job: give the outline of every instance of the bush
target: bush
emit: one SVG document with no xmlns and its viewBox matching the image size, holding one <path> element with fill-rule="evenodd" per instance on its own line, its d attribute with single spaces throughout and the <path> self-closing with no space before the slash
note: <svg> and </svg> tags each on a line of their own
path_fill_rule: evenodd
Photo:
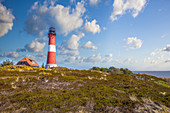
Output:
<svg viewBox="0 0 170 113">
<path fill-rule="evenodd" d="M 13 65 L 13 62 L 9 61 L 9 59 L 5 61 L 2 61 L 4 62 L 0 64 L 0 68 L 1 67 L 9 65 Z"/>
<path fill-rule="evenodd" d="M 93 67 L 89 70 L 95 70 L 105 72 L 111 73 L 124 74 L 129 74 L 127 75 L 133 74 L 133 72 L 126 68 L 124 69 L 122 68 L 118 69 L 120 68 L 116 68 L 112 66 L 113 67 L 105 68 Z"/>
</svg>

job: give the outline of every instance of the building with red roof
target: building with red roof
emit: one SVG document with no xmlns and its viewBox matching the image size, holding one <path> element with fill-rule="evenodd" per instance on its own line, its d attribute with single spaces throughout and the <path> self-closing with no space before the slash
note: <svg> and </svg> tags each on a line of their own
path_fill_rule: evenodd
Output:
<svg viewBox="0 0 170 113">
<path fill-rule="evenodd" d="M 39 67 L 39 64 L 34 60 L 30 58 L 26 58 L 26 57 L 22 59 L 15 65 L 23 65 L 35 67 Z"/>
</svg>

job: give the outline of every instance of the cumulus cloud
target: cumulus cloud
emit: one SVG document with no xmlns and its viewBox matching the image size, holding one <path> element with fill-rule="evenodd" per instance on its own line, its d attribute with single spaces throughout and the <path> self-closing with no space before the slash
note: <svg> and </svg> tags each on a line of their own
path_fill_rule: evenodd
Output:
<svg viewBox="0 0 170 113">
<path fill-rule="evenodd" d="M 76 3 L 76 0 L 70 0 L 70 2 L 71 4 Z"/>
<path fill-rule="evenodd" d="M 83 62 L 91 63 L 95 63 L 103 61 L 102 60 L 102 58 L 99 52 L 97 55 L 94 55 L 84 58 Z"/>
<path fill-rule="evenodd" d="M 165 60 L 165 58 L 169 56 L 170 48 L 170 44 L 166 44 L 168 45 L 164 48 L 162 49 L 156 49 L 152 52 L 150 53 L 150 57 L 144 59 L 144 61 L 145 63 L 156 64 L 168 63 L 169 61 L 169 59 Z"/>
<path fill-rule="evenodd" d="M 97 47 L 93 45 L 94 44 L 90 41 L 88 41 L 88 42 L 81 46 L 83 48 L 95 50 L 97 49 Z"/>
<path fill-rule="evenodd" d="M 165 61 L 163 61 L 164 59 L 165 53 L 164 55 L 165 52 L 161 49 L 155 49 L 154 51 L 150 53 L 150 56 L 145 58 L 144 61 L 144 63 L 155 64 L 161 63 Z"/>
<path fill-rule="evenodd" d="M 64 61 L 64 62 L 69 63 L 74 63 L 76 61 L 76 57 L 72 56 L 73 57 L 70 57 L 65 60 Z"/>
<path fill-rule="evenodd" d="M 166 44 L 168 45 L 164 48 L 163 47 L 163 51 L 170 52 L 170 44 Z"/>
<path fill-rule="evenodd" d="M 17 52 L 5 52 L 5 53 L 0 55 L 2 57 L 15 58 L 19 57 L 19 53 Z"/>
<path fill-rule="evenodd" d="M 36 56 L 36 57 L 45 58 L 46 58 L 47 55 L 41 53 L 37 55 Z"/>
<path fill-rule="evenodd" d="M 59 51 L 58 54 L 61 55 L 71 56 L 75 56 L 79 55 L 78 46 L 79 48 L 79 41 L 84 35 L 84 33 L 80 33 L 77 35 L 73 34 L 69 39 L 69 40 L 62 41 L 64 42 L 60 45 L 56 47 L 58 48 Z"/>
<path fill-rule="evenodd" d="M 155 57 L 153 56 L 159 55 L 163 53 L 162 50 L 163 49 L 155 49 L 154 51 L 150 53 L 150 56 Z"/>
<path fill-rule="evenodd" d="M 97 5 L 100 1 L 101 0 L 89 0 L 90 5 Z"/>
<path fill-rule="evenodd" d="M 166 54 L 164 53 L 170 52 L 170 44 L 167 44 L 165 48 L 161 49 L 155 49 L 152 53 L 151 51 L 150 56 L 155 57 L 153 56 L 159 55 Z"/>
<path fill-rule="evenodd" d="M 46 55 L 40 53 L 40 54 L 35 55 L 29 54 L 25 54 L 24 57 L 31 58 L 35 60 L 36 61 L 40 61 L 41 62 L 45 60 L 46 56 Z"/>
<path fill-rule="evenodd" d="M 111 53 L 107 55 L 105 55 L 105 57 L 112 58 L 113 56 L 113 54 Z"/>
<path fill-rule="evenodd" d="M 125 43 L 129 46 L 125 46 L 126 48 L 133 49 L 141 48 L 143 42 L 142 41 L 142 40 L 135 37 L 129 37 L 128 39 L 127 37 L 127 42 Z"/>
<path fill-rule="evenodd" d="M 25 28 L 26 32 L 34 35 L 38 33 L 36 32 L 40 32 L 46 29 L 47 26 L 50 25 L 54 26 L 55 25 L 57 30 L 56 31 L 57 33 L 66 35 L 70 32 L 81 27 L 83 23 L 83 21 L 82 17 L 84 14 L 86 10 L 84 6 L 84 1 L 78 2 L 75 8 L 71 9 L 70 7 L 64 7 L 63 5 L 55 4 L 54 2 L 48 3 L 47 0 L 42 4 L 44 5 L 38 4 L 36 1 L 34 4 L 31 8 L 32 16 L 26 21 Z"/>
<path fill-rule="evenodd" d="M 79 55 L 79 51 L 77 50 L 70 50 L 63 48 L 62 48 L 58 50 L 58 52 L 59 50 L 58 55 L 71 56 L 75 56 Z"/>
<path fill-rule="evenodd" d="M 0 37 L 1 37 L 8 33 L 9 30 L 12 30 L 13 25 L 13 21 L 15 18 L 9 9 L 8 9 L 0 3 Z"/>
<path fill-rule="evenodd" d="M 26 49 L 24 48 L 17 48 L 16 52 L 26 52 Z"/>
<path fill-rule="evenodd" d="M 32 11 L 32 10 L 36 10 L 38 7 L 38 3 L 40 2 L 36 1 L 38 2 L 34 2 L 34 4 L 33 4 L 28 12 L 29 13 L 33 12 Z"/>
<path fill-rule="evenodd" d="M 164 63 L 169 63 L 170 61 L 170 59 L 168 59 L 164 61 L 166 62 Z"/>
<path fill-rule="evenodd" d="M 145 58 L 144 59 L 144 63 L 146 63 L 150 61 L 152 59 L 149 57 Z"/>
<path fill-rule="evenodd" d="M 67 40 L 63 41 L 63 42 L 60 47 L 62 48 L 74 50 L 77 50 L 79 46 L 79 41 L 84 35 L 84 33 L 80 33 L 77 35 L 73 34 L 70 38 L 70 39 L 66 41 Z"/>
<path fill-rule="evenodd" d="M 90 64 L 105 63 L 111 63 L 113 61 L 112 56 L 113 58 L 113 54 L 109 54 L 104 56 L 103 58 L 100 53 L 96 54 L 97 55 L 94 54 L 90 56 L 86 57 L 76 56 L 78 57 L 74 56 L 71 56 L 67 57 L 64 61 L 64 63 L 70 63 L 83 64 L 81 63 L 86 64 L 86 63 Z"/>
<path fill-rule="evenodd" d="M 138 62 L 134 57 L 128 57 L 130 58 L 122 59 L 117 59 L 114 61 L 120 64 L 124 64 L 127 63 L 134 64 Z"/>
<path fill-rule="evenodd" d="M 126 11 L 132 12 L 132 16 L 135 18 L 144 7 L 146 4 L 146 0 L 114 0 L 113 7 L 114 10 L 113 11 L 110 17 L 111 20 L 114 21 L 118 19 L 118 16 L 122 15 L 126 13 Z"/>
<path fill-rule="evenodd" d="M 23 55 L 28 58 L 36 59 L 36 57 L 32 55 L 28 54 L 25 54 L 27 55 Z"/>
<path fill-rule="evenodd" d="M 103 27 L 104 32 L 107 28 L 105 27 Z"/>
<path fill-rule="evenodd" d="M 100 26 L 97 24 L 95 23 L 97 22 L 94 18 L 94 20 L 90 22 L 86 21 L 85 26 L 83 28 L 84 31 L 87 32 L 92 32 L 93 34 L 100 33 L 101 29 L 100 31 Z"/>
<path fill-rule="evenodd" d="M 94 55 L 87 57 L 82 58 L 83 62 L 88 63 L 109 63 L 113 61 L 112 56 L 113 58 L 113 54 L 112 54 L 105 55 L 105 57 L 101 57 L 100 53 L 99 52 L 96 56 L 94 53 Z"/>
<path fill-rule="evenodd" d="M 130 57 L 126 59 L 122 62 L 125 63 L 131 63 L 132 64 L 137 63 L 137 60 L 134 58 L 132 57 Z"/>
<path fill-rule="evenodd" d="M 104 56 L 106 57 L 102 59 L 102 63 L 109 63 L 113 61 L 112 56 L 113 58 L 113 54 L 111 53 L 107 55 Z"/>
<path fill-rule="evenodd" d="M 162 63 L 164 59 L 164 55 L 160 55 L 162 56 L 159 56 L 154 59 L 152 59 L 150 63 L 153 64 L 155 64 Z M 166 63 L 166 62 L 165 61 L 165 63 Z"/>
<path fill-rule="evenodd" d="M 31 44 L 26 44 L 25 47 L 26 50 L 28 50 L 28 52 L 43 52 L 44 48 L 46 44 L 46 37 L 42 38 L 37 38 L 30 43 Z"/>
<path fill-rule="evenodd" d="M 46 22 L 41 16 L 37 15 L 33 15 L 29 18 L 28 19 L 25 23 L 25 25 L 24 29 L 27 33 L 32 35 L 35 36 L 40 36 L 46 29 L 47 31 L 47 23 Z"/>
<path fill-rule="evenodd" d="M 164 34 L 160 37 L 163 38 L 164 38 L 168 35 Z"/>
</svg>

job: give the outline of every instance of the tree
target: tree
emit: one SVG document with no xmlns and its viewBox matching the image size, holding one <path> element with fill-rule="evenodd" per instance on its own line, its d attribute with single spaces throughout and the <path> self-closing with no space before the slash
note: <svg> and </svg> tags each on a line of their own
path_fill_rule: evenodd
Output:
<svg viewBox="0 0 170 113">
<path fill-rule="evenodd" d="M 41 67 L 44 68 L 45 68 L 44 64 L 43 62 Z"/>
<path fill-rule="evenodd" d="M 4 62 L 0 64 L 1 68 L 2 66 L 13 65 L 13 62 L 11 60 L 10 62 L 8 58 L 6 61 L 2 61 Z"/>
<path fill-rule="evenodd" d="M 125 74 L 133 74 L 133 72 L 126 68 L 125 69 L 121 68 L 120 71 L 121 71 Z"/>
<path fill-rule="evenodd" d="M 91 70 L 96 70 L 100 71 L 100 68 L 98 67 L 92 67 Z"/>
<path fill-rule="evenodd" d="M 106 68 L 100 68 L 100 71 L 104 72 L 108 72 L 108 69 Z"/>
<path fill-rule="evenodd" d="M 113 67 L 109 67 L 109 72 L 114 73 L 117 69 L 116 68 L 112 66 Z"/>
</svg>

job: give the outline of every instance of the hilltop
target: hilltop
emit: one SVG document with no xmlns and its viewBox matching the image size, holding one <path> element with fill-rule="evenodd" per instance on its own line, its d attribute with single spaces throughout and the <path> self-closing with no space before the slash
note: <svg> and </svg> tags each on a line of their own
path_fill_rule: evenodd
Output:
<svg viewBox="0 0 170 113">
<path fill-rule="evenodd" d="M 0 112 L 51 112 L 84 112 L 121 112 L 134 113 L 141 112 L 143 113 L 148 112 L 163 113 L 170 112 L 170 80 L 144 74 L 134 74 L 130 71 L 126 69 L 121 69 L 111 68 L 114 70 L 110 71 L 105 68 L 99 69 L 101 68 L 94 67 L 90 70 L 74 70 L 63 67 L 60 67 L 48 69 L 32 67 L 22 66 L 12 66 L 8 66 L 0 67 Z"/>
</svg>

